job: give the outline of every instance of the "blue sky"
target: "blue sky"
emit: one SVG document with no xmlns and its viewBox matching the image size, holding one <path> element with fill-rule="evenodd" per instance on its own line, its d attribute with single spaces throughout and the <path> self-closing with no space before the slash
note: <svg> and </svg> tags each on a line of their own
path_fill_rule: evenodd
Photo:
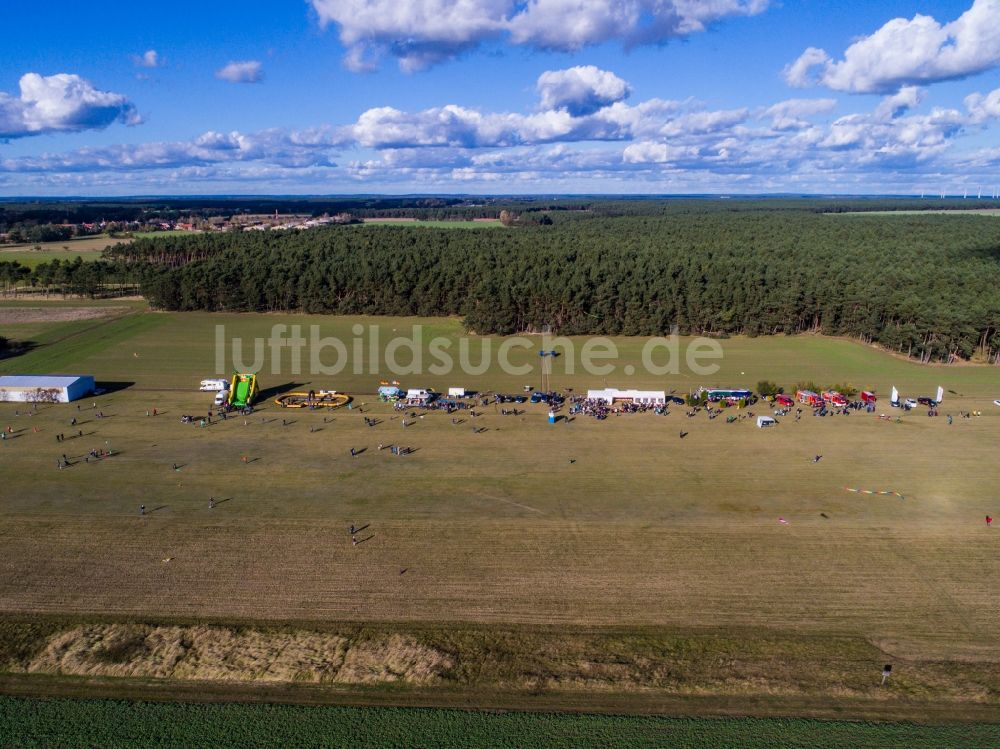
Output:
<svg viewBox="0 0 1000 749">
<path fill-rule="evenodd" d="M 4 26 L 27 31 L 5 35 L 0 54 L 0 195 L 230 194 L 631 192 L 682 193 L 814 192 L 847 193 L 993 191 L 1000 182 L 1000 0 L 841 2 L 794 0 L 331 0 L 224 3 L 175 1 L 171 5 L 57 2 L 11 3 L 4 8 Z"/>
</svg>

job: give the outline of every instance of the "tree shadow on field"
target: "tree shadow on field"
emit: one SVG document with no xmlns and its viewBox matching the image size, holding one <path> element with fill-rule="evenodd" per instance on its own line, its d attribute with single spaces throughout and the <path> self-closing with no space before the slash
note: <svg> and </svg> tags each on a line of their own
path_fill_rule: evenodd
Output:
<svg viewBox="0 0 1000 749">
<path fill-rule="evenodd" d="M 0 353 L 0 361 L 8 359 L 12 359 L 28 353 L 38 347 L 40 345 L 33 341 L 18 341 L 13 348 L 9 348 Z"/>
</svg>

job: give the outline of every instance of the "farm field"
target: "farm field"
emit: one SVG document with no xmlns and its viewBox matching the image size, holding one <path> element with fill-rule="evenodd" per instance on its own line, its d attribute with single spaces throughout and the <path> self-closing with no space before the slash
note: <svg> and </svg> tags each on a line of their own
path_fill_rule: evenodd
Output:
<svg viewBox="0 0 1000 749">
<path fill-rule="evenodd" d="M 62 700 L 40 701 L 0 698 L 0 707 L 7 718 L 0 728 L 0 741 L 24 747 L 127 747 L 153 744 L 220 749 L 261 744 L 304 747 L 329 746 L 378 747 L 408 745 L 437 748 L 474 746 L 495 749 L 542 745 L 553 748 L 663 746 L 677 748 L 753 749 L 779 746 L 791 749 L 855 749 L 862 746 L 880 746 L 889 749 L 918 749 L 947 746 L 951 749 L 979 749 L 1000 742 L 1000 730 L 992 726 L 927 726 L 797 720 L 705 720 L 640 717 L 435 711 L 404 709 L 312 708 L 288 706 L 163 704 L 89 700 Z"/>
<path fill-rule="evenodd" d="M 379 373 L 297 374 L 287 349 L 273 375 L 267 359 L 259 376 L 266 396 L 255 413 L 200 427 L 179 417 L 206 414 L 212 400 L 196 383 L 216 373 L 215 335 L 243 337 L 246 358 L 275 325 L 319 325 L 321 336 L 355 337 L 386 341 L 422 326 L 424 340 L 461 337 L 458 321 L 426 318 L 360 318 L 148 312 L 135 303 L 100 319 L 5 324 L 3 334 L 39 344 L 26 354 L 0 362 L 0 372 L 92 373 L 110 392 L 78 405 L 43 406 L 31 417 L 23 404 L 0 403 L 0 425 L 13 430 L 1 445 L 0 557 L 0 669 L 23 679 L 96 676 L 131 685 L 135 679 L 244 681 L 261 670 L 330 688 L 334 698 L 447 704 L 503 692 L 511 706 L 580 704 L 629 712 L 683 698 L 694 713 L 719 713 L 729 699 L 764 715 L 781 703 L 786 714 L 965 719 L 995 719 L 999 688 L 1000 540 L 982 519 L 998 512 L 996 442 L 1000 432 L 1000 371 L 982 366 L 922 366 L 849 341 L 807 336 L 724 340 L 718 374 L 625 375 L 640 362 L 641 339 L 618 338 L 616 371 L 606 375 L 566 374 L 564 360 L 553 363 L 553 387 L 663 387 L 683 393 L 700 384 L 754 387 L 763 378 L 790 388 L 803 379 L 875 389 L 884 399 L 893 384 L 905 395 L 931 394 L 942 384 L 954 425 L 918 410 L 884 421 L 872 416 L 784 418 L 776 429 L 759 430 L 748 420 L 685 418 L 684 410 L 547 422 L 545 406 L 526 404 L 506 417 L 492 404 L 475 417 L 434 412 L 406 418 L 374 399 Z M 538 382 L 538 374 L 506 374 L 494 365 L 479 375 L 399 376 L 405 386 L 517 392 Z M 329 413 L 279 410 L 271 399 L 283 390 L 308 388 L 340 390 L 354 395 L 353 408 Z M 209 653 L 237 653 L 252 633 L 256 663 L 225 677 L 205 670 Z M 175 658 L 177 668 L 164 670 L 159 657 L 180 641 L 196 643 Z M 511 363 L 537 366 L 537 350 L 514 348 Z M 502 340 L 475 338 L 470 345 L 472 361 Z M 314 653 L 341 653 L 320 660 L 345 664 L 329 673 L 312 665 Z M 888 689 L 877 687 L 882 664 L 896 664 Z M 54 653 L 108 652 L 107 658 L 48 657 Z M 846 488 L 899 492 L 902 497 L 851 493 Z M 347 530 L 351 523 L 364 527 L 355 547 Z M 405 457 L 389 453 L 390 444 L 413 448 Z M 373 669 L 358 687 L 359 662 Z M 114 451 L 110 459 L 87 456 L 93 449 Z M 290 665 L 276 654 L 305 653 Z M 56 469 L 63 452 L 74 465 Z"/>
<path fill-rule="evenodd" d="M 106 248 L 119 243 L 128 243 L 132 241 L 132 237 L 113 238 L 103 235 L 72 238 L 64 241 L 17 244 L 0 244 L 0 261 L 16 261 L 31 268 L 54 259 L 73 261 L 78 255 L 85 261 L 98 260 Z M 139 238 L 167 236 L 190 232 L 158 231 L 134 235 Z"/>
</svg>

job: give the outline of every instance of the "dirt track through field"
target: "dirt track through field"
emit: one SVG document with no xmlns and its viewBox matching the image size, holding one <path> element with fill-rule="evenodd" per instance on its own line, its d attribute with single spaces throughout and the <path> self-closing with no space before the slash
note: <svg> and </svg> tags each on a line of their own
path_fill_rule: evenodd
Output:
<svg viewBox="0 0 1000 749">
<path fill-rule="evenodd" d="M 0 310 L 0 324 L 49 323 L 97 319 L 120 314 L 129 308 L 110 306 L 72 307 L 53 306 L 47 307 L 24 307 L 2 306 Z"/>
<path fill-rule="evenodd" d="M 439 621 L 765 627 L 804 632 L 841 632 L 897 640 L 927 640 L 996 648 L 995 625 L 1000 619 L 1000 562 L 992 534 L 971 535 L 952 528 L 908 533 L 888 530 L 693 526 L 678 528 L 621 524 L 537 522 L 382 522 L 358 535 L 364 542 L 352 547 L 346 528 L 326 522 L 235 522 L 231 524 L 182 524 L 154 513 L 144 518 L 94 521 L 87 519 L 8 519 L 0 530 L 0 611 L 320 621 Z"/>
</svg>

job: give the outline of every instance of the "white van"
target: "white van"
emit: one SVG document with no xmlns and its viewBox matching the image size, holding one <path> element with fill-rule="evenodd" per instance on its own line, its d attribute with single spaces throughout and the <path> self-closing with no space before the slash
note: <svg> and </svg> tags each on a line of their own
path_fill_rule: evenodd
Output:
<svg viewBox="0 0 1000 749">
<path fill-rule="evenodd" d="M 214 399 L 214 405 L 217 407 L 222 405 L 226 403 L 228 399 L 228 389 L 218 390 Z"/>
<path fill-rule="evenodd" d="M 201 381 L 199 390 L 209 392 L 228 390 L 229 386 L 229 382 L 224 379 L 206 379 Z"/>
</svg>

